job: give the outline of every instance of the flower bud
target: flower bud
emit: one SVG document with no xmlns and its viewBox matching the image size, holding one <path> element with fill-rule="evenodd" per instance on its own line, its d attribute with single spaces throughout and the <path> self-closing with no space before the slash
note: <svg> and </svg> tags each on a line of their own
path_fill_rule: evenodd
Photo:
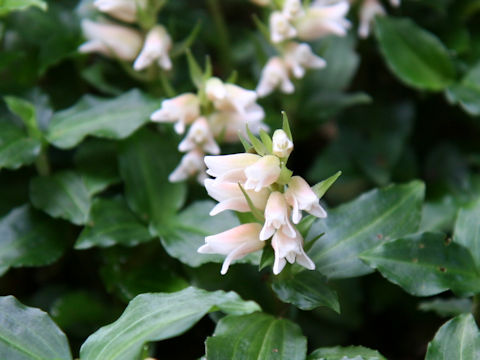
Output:
<svg viewBox="0 0 480 360">
<path fill-rule="evenodd" d="M 309 185 L 301 176 L 293 176 L 290 180 L 285 195 L 287 202 L 293 208 L 292 219 L 295 224 L 299 223 L 302 217 L 301 211 L 304 210 L 313 215 L 320 218 L 325 218 L 327 214 L 324 209 L 320 206 L 318 198 Z"/>
<path fill-rule="evenodd" d="M 118 25 L 103 23 L 97 23 L 87 19 L 83 19 L 81 24 L 83 32 L 88 41 L 83 44 L 78 48 L 79 52 L 84 53 L 96 52 L 111 57 L 115 57 L 127 61 L 133 61 L 136 57 L 141 48 L 143 40 L 141 34 L 137 31 L 128 27 Z"/>
<path fill-rule="evenodd" d="M 360 9 L 359 16 L 360 23 L 358 29 L 358 34 L 360 38 L 365 38 L 369 37 L 371 25 L 376 15 L 385 15 L 385 10 L 381 4 L 378 0 L 364 0 Z"/>
<path fill-rule="evenodd" d="M 172 44 L 171 39 L 164 27 L 160 25 L 157 25 L 149 31 L 146 37 L 144 45 L 133 66 L 136 71 L 139 71 L 146 68 L 156 61 L 161 68 L 165 70 L 170 70 L 172 66 L 171 61 L 168 54 Z"/>
<path fill-rule="evenodd" d="M 194 149 L 198 147 L 207 153 L 214 154 L 220 154 L 220 149 L 214 139 L 208 123 L 205 117 L 200 117 L 193 123 L 188 132 L 186 137 L 181 141 L 177 149 L 182 152 L 186 152 Z"/>
<path fill-rule="evenodd" d="M 138 9 L 144 10 L 147 5 L 147 0 L 95 0 L 93 4 L 98 10 L 111 16 L 117 19 L 128 23 L 132 23 L 136 22 L 137 18 L 137 13 Z"/>
<path fill-rule="evenodd" d="M 286 47 L 285 54 L 285 62 L 296 78 L 301 78 L 305 75 L 305 70 L 311 68 L 318 69 L 322 68 L 326 66 L 326 61 L 313 53 L 309 45 L 305 43 L 299 44 L 294 42 L 290 42 Z"/>
<path fill-rule="evenodd" d="M 217 178 L 220 181 L 228 181 L 236 183 L 239 182 L 243 183 L 246 179 L 245 172 L 245 168 L 257 162 L 261 158 L 258 154 L 243 153 L 238 154 L 213 156 L 205 156 L 204 161 L 207 167 L 207 174 Z"/>
<path fill-rule="evenodd" d="M 266 206 L 264 214 L 265 216 L 265 223 L 260 233 L 260 240 L 267 240 L 277 231 L 282 231 L 286 235 L 290 237 L 295 237 L 296 233 L 294 228 L 289 219 L 288 214 L 288 208 L 283 194 L 279 192 L 272 192 L 269 197 Z"/>
<path fill-rule="evenodd" d="M 271 155 L 266 155 L 257 160 L 256 162 L 249 166 L 245 168 L 245 174 L 247 179 L 244 187 L 248 190 L 253 189 L 257 192 L 263 188 L 275 183 L 279 176 L 281 171 L 280 166 L 280 161 L 277 156 Z"/>
<path fill-rule="evenodd" d="M 287 261 L 292 264 L 296 262 L 300 265 L 310 270 L 315 270 L 315 265 L 311 259 L 306 254 L 303 248 L 303 239 L 300 233 L 296 229 L 296 237 L 291 237 L 287 236 L 281 230 L 274 233 L 272 240 L 272 246 L 275 252 L 275 259 L 273 268 L 273 272 L 276 276 L 282 271 Z"/>
<path fill-rule="evenodd" d="M 176 168 L 169 176 L 169 182 L 180 182 L 185 180 L 197 174 L 197 181 L 202 184 L 206 177 L 205 170 L 205 166 L 203 160 L 204 154 L 200 151 L 196 150 L 192 150 L 182 157 L 180 164 Z"/>
<path fill-rule="evenodd" d="M 259 234 L 261 229 L 261 225 L 257 223 L 247 223 L 215 235 L 205 237 L 206 244 L 197 249 L 199 253 L 208 254 L 218 254 L 227 255 L 222 266 L 221 273 L 223 276 L 227 271 L 232 261 L 239 259 L 250 253 L 263 249 L 265 242 L 259 240 Z"/>
<path fill-rule="evenodd" d="M 285 131 L 281 129 L 277 129 L 274 133 L 272 138 L 273 146 L 272 145 L 273 154 L 281 158 L 285 158 L 289 156 L 293 149 L 293 142 L 289 138 Z"/>
<path fill-rule="evenodd" d="M 200 103 L 196 95 L 190 93 L 186 93 L 173 98 L 163 101 L 160 109 L 154 112 L 151 116 L 151 120 L 157 122 L 166 122 L 175 123 L 175 131 L 179 134 L 183 134 L 185 130 L 185 126 L 193 122 L 200 114 Z"/>
<path fill-rule="evenodd" d="M 292 26 L 287 17 L 284 13 L 278 11 L 274 11 L 270 16 L 270 31 L 271 41 L 274 43 L 279 43 L 285 40 L 295 37 L 297 34 L 296 28 Z"/>
<path fill-rule="evenodd" d="M 286 64 L 281 58 L 277 57 L 272 57 L 267 63 L 263 69 L 259 83 L 257 87 L 256 91 L 259 97 L 264 97 L 273 92 L 276 88 L 280 88 L 283 93 L 292 93 L 294 90 L 294 85 L 290 80 L 288 74 L 288 69 Z"/>
</svg>

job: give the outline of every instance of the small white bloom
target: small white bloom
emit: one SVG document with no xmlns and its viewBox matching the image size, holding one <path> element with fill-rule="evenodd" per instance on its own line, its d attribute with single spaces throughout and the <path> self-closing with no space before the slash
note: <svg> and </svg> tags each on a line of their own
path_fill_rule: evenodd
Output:
<svg viewBox="0 0 480 360">
<path fill-rule="evenodd" d="M 227 96 L 227 92 L 225 86 L 225 85 L 222 81 L 222 80 L 216 77 L 211 77 L 213 78 L 208 79 L 205 84 L 205 91 L 208 99 L 212 101 L 218 100 L 222 100 Z"/>
<path fill-rule="evenodd" d="M 147 0 L 95 0 L 93 4 L 100 11 L 106 13 L 111 16 L 117 19 L 129 23 L 134 23 L 137 19 L 137 13 L 138 9 L 145 10 L 147 4 Z"/>
<path fill-rule="evenodd" d="M 249 0 L 253 3 L 254 3 L 259 6 L 266 6 L 270 4 L 271 2 L 271 0 Z"/>
<path fill-rule="evenodd" d="M 169 176 L 169 182 L 180 182 L 185 180 L 197 174 L 197 181 L 202 184 L 206 177 L 205 170 L 205 166 L 203 160 L 204 154 L 200 151 L 196 150 L 192 150 L 182 157 L 179 165 L 175 169 Z"/>
<path fill-rule="evenodd" d="M 261 158 L 258 154 L 243 153 L 238 154 L 213 156 L 205 156 L 204 161 L 207 167 L 207 174 L 217 178 L 220 181 L 228 181 L 236 183 L 239 182 L 243 183 L 246 179 L 245 172 L 245 168 L 257 162 Z"/>
<path fill-rule="evenodd" d="M 259 240 L 259 234 L 261 230 L 261 225 L 257 223 L 247 223 L 215 235 L 205 237 L 206 244 L 197 249 L 199 253 L 208 254 L 220 254 L 227 255 L 224 261 L 221 271 L 222 275 L 226 274 L 232 261 L 239 259 L 250 253 L 263 249 L 265 242 Z"/>
<path fill-rule="evenodd" d="M 288 74 L 288 69 L 286 64 L 281 58 L 277 57 L 272 57 L 263 68 L 259 83 L 257 87 L 256 91 L 259 97 L 264 97 L 273 92 L 276 88 L 280 88 L 281 91 L 288 94 L 294 92 L 294 85 L 290 80 Z"/>
<path fill-rule="evenodd" d="M 290 42 L 286 47 L 285 52 L 285 62 L 296 78 L 301 78 L 304 76 L 306 69 L 312 68 L 317 69 L 322 68 L 326 66 L 326 61 L 322 58 L 314 54 L 309 45 L 305 43 L 299 44 L 294 42 Z"/>
<path fill-rule="evenodd" d="M 188 132 L 186 137 L 181 141 L 177 149 L 182 152 L 186 152 L 194 149 L 198 147 L 202 149 L 207 153 L 214 154 L 220 154 L 220 149 L 215 141 L 209 125 L 205 117 L 200 117 L 193 123 Z"/>
<path fill-rule="evenodd" d="M 245 189 L 249 190 L 253 189 L 257 192 L 263 188 L 269 186 L 277 181 L 281 171 L 280 166 L 280 161 L 277 156 L 271 155 L 265 155 L 259 159 L 254 163 L 250 166 L 246 167 L 244 171 L 246 176 Z"/>
<path fill-rule="evenodd" d="M 294 19 L 303 14 L 303 9 L 302 5 L 301 0 L 285 0 L 284 4 L 283 5 L 282 12 L 287 19 Z"/>
<path fill-rule="evenodd" d="M 275 252 L 275 259 L 273 269 L 273 273 L 276 275 L 282 271 L 287 261 L 292 264 L 296 262 L 300 265 L 310 270 L 315 269 L 315 265 L 311 259 L 306 254 L 303 248 L 303 239 L 300 233 L 296 229 L 296 236 L 292 238 L 286 235 L 281 230 L 274 233 L 272 240 L 272 246 Z"/>
<path fill-rule="evenodd" d="M 274 11 L 270 16 L 269 22 L 270 24 L 270 31 L 271 41 L 274 43 L 279 43 L 285 40 L 291 39 L 297 35 L 297 32 L 295 28 L 289 21 L 289 20 L 285 14 L 279 11 Z"/>
<path fill-rule="evenodd" d="M 163 101 L 160 109 L 154 112 L 151 116 L 151 120 L 157 122 L 166 122 L 175 123 L 175 131 L 179 134 L 183 134 L 185 130 L 185 126 L 191 123 L 200 116 L 200 103 L 196 95 L 190 93 L 186 93 L 173 98 L 169 99 Z"/>
<path fill-rule="evenodd" d="M 385 15 L 385 10 L 381 4 L 378 0 L 364 0 L 360 9 L 359 16 L 360 23 L 358 29 L 358 34 L 360 38 L 366 38 L 369 36 L 372 23 L 376 15 Z"/>
<path fill-rule="evenodd" d="M 211 210 L 210 215 L 213 216 L 225 210 L 232 210 L 240 212 L 249 212 L 250 208 L 246 199 L 240 188 L 238 183 L 226 182 L 210 179 L 205 179 L 204 185 L 210 197 L 220 202 Z M 245 190 L 256 209 L 263 211 L 267 202 L 270 192 L 266 187 L 259 192 L 257 192 L 250 190 Z"/>
<path fill-rule="evenodd" d="M 171 39 L 166 30 L 163 26 L 157 25 L 151 29 L 148 33 L 142 50 L 134 63 L 134 69 L 138 71 L 146 68 L 156 61 L 161 68 L 165 70 L 171 70 L 172 64 L 168 54 L 172 44 Z"/>
<path fill-rule="evenodd" d="M 400 6 L 401 2 L 401 0 L 390 0 L 390 4 L 395 7 L 396 7 Z"/>
<path fill-rule="evenodd" d="M 219 78 L 212 78 L 206 81 L 206 92 L 208 99 L 212 101 L 217 110 L 230 112 L 235 111 L 243 115 L 247 114 L 249 110 L 252 106 L 256 105 L 257 95 L 255 91 L 245 89 L 239 86 L 233 84 L 223 83 Z"/>
<path fill-rule="evenodd" d="M 141 48 L 143 40 L 141 35 L 138 31 L 125 26 L 103 23 L 97 23 L 87 19 L 83 19 L 81 25 L 84 36 L 89 40 L 78 47 L 79 52 L 84 53 L 89 53 L 93 52 L 100 53 L 106 56 L 115 57 L 127 61 L 133 61 L 136 57 Z"/>
<path fill-rule="evenodd" d="M 309 185 L 301 176 L 292 176 L 288 184 L 288 187 L 285 193 L 285 197 L 288 204 L 293 207 L 292 219 L 295 224 L 299 223 L 302 217 L 301 211 L 304 210 L 313 215 L 320 218 L 325 218 L 327 214 L 324 209 L 320 206 L 318 198 Z"/>
<path fill-rule="evenodd" d="M 281 129 L 277 129 L 274 133 L 272 139 L 273 147 L 272 145 L 273 154 L 280 158 L 284 158 L 289 156 L 293 149 L 293 142 L 289 138 L 285 131 Z"/>
<path fill-rule="evenodd" d="M 347 0 L 343 0 L 335 3 L 326 3 L 322 1 L 315 1 L 307 10 L 304 16 L 299 17 L 295 22 L 298 34 L 298 38 L 309 41 L 314 40 L 332 34 L 339 36 L 345 36 L 350 25 L 350 23 L 345 17 L 349 10 L 350 5 Z"/>
<path fill-rule="evenodd" d="M 264 215 L 265 215 L 265 223 L 260 233 L 260 240 L 267 240 L 277 231 L 281 231 L 287 236 L 292 237 L 296 237 L 296 232 L 289 219 L 289 210 L 283 194 L 277 191 L 271 193 L 266 204 Z"/>
</svg>

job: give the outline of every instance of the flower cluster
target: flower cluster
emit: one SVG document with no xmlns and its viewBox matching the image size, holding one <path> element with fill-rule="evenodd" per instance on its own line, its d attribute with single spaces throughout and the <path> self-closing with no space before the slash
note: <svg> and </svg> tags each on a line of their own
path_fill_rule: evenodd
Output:
<svg viewBox="0 0 480 360">
<path fill-rule="evenodd" d="M 350 25 L 349 21 L 345 17 L 349 9 L 349 4 L 348 0 L 335 1 L 315 0 L 307 7 L 303 6 L 301 0 L 285 0 L 282 6 L 271 13 L 269 19 L 270 39 L 281 55 L 270 58 L 262 71 L 261 78 L 257 87 L 257 92 L 260 97 L 266 96 L 278 88 L 284 93 L 292 93 L 295 89 L 290 77 L 303 78 L 307 69 L 319 69 L 326 66 L 325 60 L 314 54 L 310 46 L 306 43 L 298 43 L 291 40 L 295 38 L 306 41 L 315 40 L 330 34 L 345 36 Z M 263 4 L 268 6 L 268 1 Z"/>
<path fill-rule="evenodd" d="M 279 275 L 287 261 L 291 263 L 295 262 L 311 270 L 316 267 L 303 248 L 304 240 L 297 227 L 302 218 L 302 210 L 322 219 L 328 215 L 320 205 L 318 196 L 301 176 L 292 176 L 292 172 L 286 167 L 287 160 L 293 149 L 293 143 L 287 121 L 284 121 L 284 129 L 275 131 L 272 138 L 262 131 L 261 141 L 249 133 L 249 138 L 253 145 L 248 152 L 239 154 L 205 157 L 205 163 L 208 168 L 207 173 L 214 178 L 205 180 L 205 186 L 209 195 L 219 203 L 210 211 L 212 216 L 226 210 L 233 210 L 239 212 L 252 212 L 259 222 L 246 223 L 221 233 L 206 237 L 205 244 L 198 249 L 198 253 L 216 253 L 226 255 L 221 271 L 222 275 L 226 273 L 232 261 L 263 248 L 267 240 L 271 239 L 271 245 L 275 253 L 273 273 Z"/>
<path fill-rule="evenodd" d="M 185 153 L 179 165 L 168 177 L 171 182 L 181 181 L 196 175 L 198 180 L 201 184 L 206 177 L 204 159 L 205 154 L 220 154 L 219 141 L 230 142 L 237 142 L 239 131 L 244 133 L 247 125 L 256 133 L 261 129 L 268 129 L 263 122 L 264 114 L 263 108 L 256 103 L 257 97 L 256 93 L 234 84 L 226 83 L 215 77 L 210 77 L 200 85 L 198 94 L 186 93 L 163 101 L 160 109 L 154 112 L 151 116 L 152 121 L 163 123 L 174 123 L 174 129 L 179 134 L 184 134 L 187 126 L 190 126 L 184 139 L 179 143 L 178 150 Z"/>
<path fill-rule="evenodd" d="M 133 62 L 133 70 L 140 71 L 145 69 L 156 63 L 162 70 L 169 70 L 173 67 L 169 55 L 172 44 L 171 38 L 163 26 L 155 23 L 157 13 L 159 9 L 149 0 L 95 0 L 93 4 L 97 10 L 111 17 L 124 23 L 139 23 L 142 31 L 118 22 L 105 21 L 97 22 L 87 19 L 83 19 L 81 24 L 84 35 L 88 40 L 79 47 L 79 52 L 88 53 L 95 52 L 124 61 Z"/>
</svg>

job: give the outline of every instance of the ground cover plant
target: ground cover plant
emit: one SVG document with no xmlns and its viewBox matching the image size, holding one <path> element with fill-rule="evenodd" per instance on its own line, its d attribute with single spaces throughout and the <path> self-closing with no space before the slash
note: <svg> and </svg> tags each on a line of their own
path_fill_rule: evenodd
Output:
<svg viewBox="0 0 480 360">
<path fill-rule="evenodd" d="M 80 0 L 2 0 L 0 8 L 0 360 L 280 359 L 285 360 L 480 359 L 480 27 L 480 2 L 476 0 Z"/>
</svg>

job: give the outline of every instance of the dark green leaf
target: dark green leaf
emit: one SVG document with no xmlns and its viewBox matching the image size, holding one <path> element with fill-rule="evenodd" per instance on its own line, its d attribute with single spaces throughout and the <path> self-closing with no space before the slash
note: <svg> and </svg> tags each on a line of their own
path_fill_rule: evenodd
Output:
<svg viewBox="0 0 480 360">
<path fill-rule="evenodd" d="M 38 139 L 29 138 L 22 129 L 10 123 L 0 121 L 0 168 L 17 169 L 23 165 L 27 165 L 33 163 L 41 150 L 41 143 Z"/>
<path fill-rule="evenodd" d="M 480 63 L 478 63 L 473 67 L 471 68 L 459 83 L 451 85 L 446 91 L 446 96 L 449 101 L 454 104 L 458 103 L 466 112 L 473 116 L 477 116 L 480 115 Z"/>
<path fill-rule="evenodd" d="M 390 281 L 400 286 L 412 295 L 419 296 L 428 296 L 437 294 L 449 289 L 461 295 L 466 295 L 480 291 L 480 273 L 476 268 L 470 252 L 464 247 L 453 242 L 441 233 L 425 233 L 409 236 L 385 243 L 360 255 L 361 259 L 377 270 Z"/>
<path fill-rule="evenodd" d="M 27 129 L 29 133 L 33 138 L 40 139 L 43 137 L 39 129 L 36 118 L 36 113 L 35 108 L 33 104 L 23 99 L 17 97 L 11 96 L 5 96 L 4 99 L 10 111 L 19 117 L 23 122 Z"/>
<path fill-rule="evenodd" d="M 418 309 L 424 311 L 432 311 L 440 316 L 445 317 L 450 317 L 459 315 L 463 313 L 470 313 L 472 310 L 472 299 L 466 299 L 452 298 L 450 299 L 437 298 L 430 301 L 424 301 L 419 304 Z"/>
<path fill-rule="evenodd" d="M 317 349 L 308 356 L 308 360 L 387 360 L 378 351 L 374 350 L 361 346 L 352 346 L 344 347 L 336 346 L 338 347 L 322 348 Z"/>
<path fill-rule="evenodd" d="M 140 353 L 144 344 L 149 341 L 157 341 L 170 338 L 181 334 L 191 327 L 207 313 L 218 310 L 232 314 L 244 314 L 259 310 L 258 304 L 250 301 L 246 302 L 233 292 L 226 293 L 222 291 L 209 292 L 191 287 L 176 293 L 167 294 L 163 293 L 141 294 L 132 300 L 120 318 L 112 324 L 101 328 L 89 337 L 82 346 L 80 354 L 82 360 L 128 360 L 135 359 Z"/>
<path fill-rule="evenodd" d="M 454 236 L 454 242 L 462 245 L 469 249 L 478 267 L 480 267 L 480 251 L 478 250 L 480 246 L 480 199 L 476 199 L 478 200 L 459 210 L 457 219 L 455 223 Z"/>
<path fill-rule="evenodd" d="M 210 360 L 223 360 L 228 359 L 237 360 L 241 359 L 284 360 L 304 360 L 306 357 L 306 339 L 302 334 L 299 326 L 286 319 L 277 319 L 270 315 L 263 313 L 253 313 L 253 314 L 241 316 L 228 316 L 221 319 L 218 324 L 212 337 L 207 338 L 206 345 L 206 357 Z"/>
</svg>

